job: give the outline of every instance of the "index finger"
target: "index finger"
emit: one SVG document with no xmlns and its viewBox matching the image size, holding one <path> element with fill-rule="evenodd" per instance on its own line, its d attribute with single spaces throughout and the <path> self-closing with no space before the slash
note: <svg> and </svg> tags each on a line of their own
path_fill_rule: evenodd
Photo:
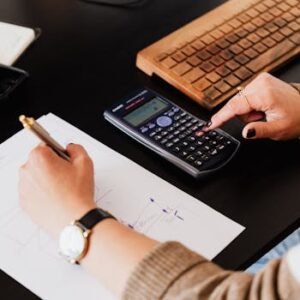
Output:
<svg viewBox="0 0 300 300">
<path fill-rule="evenodd" d="M 208 128 L 211 130 L 221 126 L 226 122 L 235 117 L 239 115 L 243 115 L 249 113 L 254 110 L 251 106 L 251 96 L 247 95 L 242 96 L 244 95 L 236 94 L 230 101 L 226 103 L 224 107 L 218 111 L 215 115 L 213 115 L 211 119 L 212 125 Z"/>
</svg>

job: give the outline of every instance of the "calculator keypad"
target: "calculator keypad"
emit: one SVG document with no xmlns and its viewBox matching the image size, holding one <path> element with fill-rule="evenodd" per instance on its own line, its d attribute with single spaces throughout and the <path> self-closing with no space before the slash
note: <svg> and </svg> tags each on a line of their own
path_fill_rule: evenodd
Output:
<svg viewBox="0 0 300 300">
<path fill-rule="evenodd" d="M 199 137 L 195 133 L 205 126 L 205 122 L 198 119 L 174 106 L 168 111 L 157 118 L 155 122 L 153 121 L 141 127 L 140 132 L 147 135 L 151 139 L 171 153 L 180 158 L 197 169 L 202 169 L 213 164 L 217 157 L 221 155 L 230 147 L 233 142 L 226 136 L 217 131 L 210 131 Z"/>
</svg>

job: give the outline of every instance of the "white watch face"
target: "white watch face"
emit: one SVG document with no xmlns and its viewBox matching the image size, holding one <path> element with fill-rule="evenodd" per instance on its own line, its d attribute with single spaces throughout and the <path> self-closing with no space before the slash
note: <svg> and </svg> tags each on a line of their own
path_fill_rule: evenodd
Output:
<svg viewBox="0 0 300 300">
<path fill-rule="evenodd" d="M 61 254 L 65 256 L 69 261 L 74 262 L 82 255 L 85 250 L 87 241 L 85 239 L 83 230 L 78 226 L 74 225 L 67 225 L 63 230 L 60 235 L 59 242 L 59 246 Z"/>
</svg>

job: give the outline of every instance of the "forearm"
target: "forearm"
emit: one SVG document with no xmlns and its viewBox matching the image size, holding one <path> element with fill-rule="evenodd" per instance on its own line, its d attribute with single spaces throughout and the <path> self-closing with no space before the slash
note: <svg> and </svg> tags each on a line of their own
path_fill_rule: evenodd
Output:
<svg viewBox="0 0 300 300">
<path fill-rule="evenodd" d="M 94 229 L 90 237 L 90 244 L 87 254 L 81 262 L 81 264 L 86 271 L 93 275 L 100 283 L 105 285 L 109 289 L 118 296 L 120 296 L 126 282 L 137 265 L 145 256 L 155 248 L 158 243 L 132 230 L 112 219 L 108 219 L 98 224 Z"/>
</svg>

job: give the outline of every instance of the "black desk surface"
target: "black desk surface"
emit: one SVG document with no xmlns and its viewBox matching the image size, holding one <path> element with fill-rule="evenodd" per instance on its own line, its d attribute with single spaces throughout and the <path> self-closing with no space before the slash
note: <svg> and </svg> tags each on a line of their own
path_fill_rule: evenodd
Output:
<svg viewBox="0 0 300 300">
<path fill-rule="evenodd" d="M 41 37 L 15 65 L 28 71 L 31 75 L 25 86 L 5 104 L 1 104 L 0 115 L 0 143 L 22 128 L 17 121 L 18 115 L 22 113 L 38 117 L 49 112 L 54 113 L 173 184 L 246 227 L 245 231 L 214 260 L 227 268 L 241 269 L 247 266 L 299 225 L 300 196 L 300 141 L 292 141 L 283 143 L 267 141 L 243 142 L 241 150 L 230 165 L 212 177 L 197 182 L 170 165 L 111 126 L 103 120 L 102 113 L 105 108 L 116 100 L 142 85 L 150 87 L 168 97 L 186 109 L 202 118 L 208 118 L 210 114 L 161 80 L 149 78 L 135 68 L 135 56 L 139 50 L 223 2 L 219 0 L 202 1 L 184 0 L 149 0 L 144 6 L 130 10 L 89 4 L 75 0 L 0 0 L 0 20 L 32 27 L 41 27 L 43 32 Z M 36 297 L 3 273 L 0 273 L 0 286 L 7 299 L 35 299 Z M 286 81 L 300 81 L 300 62 L 298 58 L 275 74 Z M 241 124 L 237 121 L 232 121 L 224 128 L 240 139 Z"/>
</svg>

